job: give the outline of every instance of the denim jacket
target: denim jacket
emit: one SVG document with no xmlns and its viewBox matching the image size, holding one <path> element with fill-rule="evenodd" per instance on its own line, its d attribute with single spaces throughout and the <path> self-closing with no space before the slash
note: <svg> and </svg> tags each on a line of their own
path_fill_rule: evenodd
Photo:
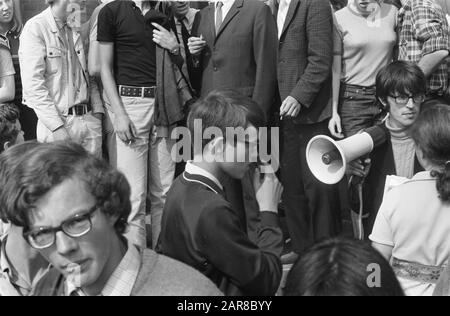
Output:
<svg viewBox="0 0 450 316">
<path fill-rule="evenodd" d="M 19 55 L 23 88 L 23 103 L 34 109 L 39 119 L 49 130 L 53 131 L 64 125 L 68 110 L 74 105 L 69 99 L 69 92 L 68 63 L 66 42 L 61 36 L 50 7 L 27 22 L 20 38 Z M 88 87 L 76 87 L 80 89 L 87 89 L 88 98 L 95 93 L 91 90 L 99 88 L 94 83 L 93 79 L 89 77 L 86 66 L 86 54 L 80 32 L 73 29 L 73 39 L 75 50 L 82 68 L 85 80 L 82 84 L 88 83 Z M 102 102 L 92 102 L 93 113 L 104 113 Z"/>
</svg>

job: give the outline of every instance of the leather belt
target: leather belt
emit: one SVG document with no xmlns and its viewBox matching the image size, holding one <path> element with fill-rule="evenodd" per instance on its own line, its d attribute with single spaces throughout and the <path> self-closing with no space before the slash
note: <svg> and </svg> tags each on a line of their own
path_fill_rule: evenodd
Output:
<svg viewBox="0 0 450 316">
<path fill-rule="evenodd" d="M 120 96 L 131 97 L 151 98 L 155 98 L 156 92 L 156 87 L 137 87 L 120 85 L 119 88 L 119 92 Z"/>
<path fill-rule="evenodd" d="M 68 109 L 68 115 L 81 116 L 85 115 L 91 112 L 92 110 L 92 109 L 91 105 L 86 104 L 82 104 L 80 105 L 76 105 Z"/>
</svg>

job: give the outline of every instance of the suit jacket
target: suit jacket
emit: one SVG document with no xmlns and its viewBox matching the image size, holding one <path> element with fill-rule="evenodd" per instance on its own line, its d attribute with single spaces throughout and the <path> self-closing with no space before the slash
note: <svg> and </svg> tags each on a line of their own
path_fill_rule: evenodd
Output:
<svg viewBox="0 0 450 316">
<path fill-rule="evenodd" d="M 184 172 L 174 183 L 169 192 L 164 210 L 162 222 L 162 229 L 156 251 L 185 263 L 197 269 L 213 281 L 225 295 L 257 295 L 261 296 L 274 295 L 277 291 L 281 278 L 281 263 L 279 258 L 283 249 L 282 233 L 279 227 L 277 214 L 262 211 L 256 244 L 247 235 L 245 218 L 226 201 L 224 191 L 214 182 L 205 177 Z"/>
<path fill-rule="evenodd" d="M 199 12 L 194 23 L 192 32 L 193 36 L 203 36 L 207 44 L 200 57 L 201 79 L 197 80 L 202 84 L 197 89 L 203 97 L 213 90 L 220 89 L 234 89 L 256 101 L 267 113 L 272 105 L 276 88 L 277 33 L 276 24 L 271 14 L 270 8 L 260 1 L 236 0 L 223 22 L 216 37 L 215 32 L 215 16 L 214 3 Z"/>
<path fill-rule="evenodd" d="M 294 121 L 299 124 L 311 124 L 321 122 L 331 117 L 332 101 L 331 71 L 333 55 L 333 41 L 332 37 L 333 25 L 331 8 L 328 0 L 292 0 L 289 8 L 279 44 L 278 71 L 278 83 L 280 96 L 282 101 L 291 96 L 301 103 L 303 109 Z"/>
</svg>

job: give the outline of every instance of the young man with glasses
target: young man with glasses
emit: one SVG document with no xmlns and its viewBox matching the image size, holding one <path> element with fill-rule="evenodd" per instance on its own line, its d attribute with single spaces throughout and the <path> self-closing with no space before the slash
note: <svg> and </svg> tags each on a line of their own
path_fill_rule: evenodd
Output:
<svg viewBox="0 0 450 316">
<path fill-rule="evenodd" d="M 216 287 L 203 276 L 185 265 L 148 250 L 142 252 L 123 236 L 127 228 L 127 219 L 131 209 L 129 184 L 123 175 L 103 161 L 86 152 L 82 147 L 73 143 L 54 143 L 56 144 L 39 145 L 26 156 L 14 171 L 17 181 L 12 180 L 6 185 L 16 184 L 17 191 L 9 192 L 8 202 L 15 206 L 13 216 L 23 227 L 23 236 L 30 246 L 39 251 L 65 277 L 64 286 L 54 288 L 53 295 L 88 296 L 99 296 L 196 295 L 221 295 Z"/>
<path fill-rule="evenodd" d="M 422 104 L 425 100 L 426 89 L 426 77 L 420 68 L 411 62 L 398 61 L 387 66 L 380 71 L 376 80 L 377 97 L 389 114 L 380 127 L 386 130 L 389 136 L 384 144 L 377 147 L 371 154 L 366 167 L 359 162 L 353 162 L 349 173 L 359 176 L 365 177 L 363 191 L 364 211 L 370 215 L 364 222 L 364 229 L 366 237 L 371 233 L 377 213 L 383 198 L 387 175 L 394 175 L 411 179 L 418 172 L 423 171 L 416 157 L 414 142 L 409 133 L 420 113 Z"/>
</svg>

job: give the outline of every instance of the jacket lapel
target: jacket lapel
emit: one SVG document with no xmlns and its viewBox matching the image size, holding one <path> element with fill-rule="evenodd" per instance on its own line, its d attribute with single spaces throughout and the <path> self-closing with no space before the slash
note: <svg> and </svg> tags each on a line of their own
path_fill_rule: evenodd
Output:
<svg viewBox="0 0 450 316">
<path fill-rule="evenodd" d="M 300 0 L 292 0 L 290 4 L 290 5 L 286 18 L 281 36 L 284 34 L 292 21 L 294 17 L 298 7 L 300 3 Z"/>
<path fill-rule="evenodd" d="M 231 21 L 240 11 L 244 4 L 244 0 L 235 0 L 234 4 L 233 5 L 222 23 L 218 33 L 215 38 L 215 42 L 216 42 L 224 30 Z M 215 21 L 215 18 L 212 20 Z M 214 14 L 213 12 L 213 16 L 214 18 Z M 215 12 L 215 10 L 212 11 Z M 215 25 L 215 23 L 212 24 Z"/>
</svg>

